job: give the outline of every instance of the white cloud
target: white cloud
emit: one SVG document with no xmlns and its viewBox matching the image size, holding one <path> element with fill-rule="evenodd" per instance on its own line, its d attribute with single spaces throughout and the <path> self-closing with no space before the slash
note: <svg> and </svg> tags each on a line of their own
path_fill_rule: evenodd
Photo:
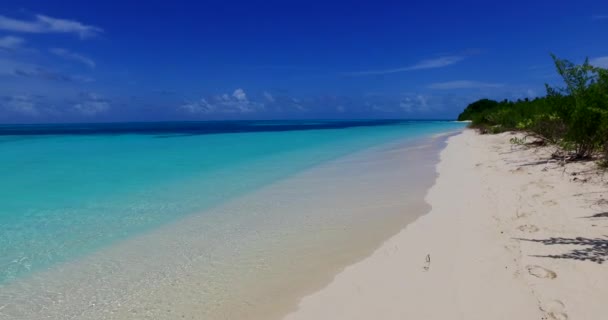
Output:
<svg viewBox="0 0 608 320">
<path fill-rule="evenodd" d="M 426 111 L 429 109 L 428 98 L 424 96 L 420 95 L 419 95 L 415 98 L 418 100 L 419 106 L 419 111 Z"/>
<path fill-rule="evenodd" d="M 272 96 L 272 102 L 266 96 L 266 102 L 265 107 L 269 109 L 273 110 L 277 112 L 294 112 L 292 111 L 301 112 L 307 112 L 308 108 L 303 105 L 305 103 L 301 100 L 290 96 L 284 95 L 280 95 L 276 96 Z"/>
<path fill-rule="evenodd" d="M 440 68 L 448 66 L 457 63 L 465 58 L 462 56 L 447 56 L 434 59 L 429 59 L 421 61 L 413 66 L 409 67 L 409 70 L 429 69 L 436 68 Z"/>
<path fill-rule="evenodd" d="M 94 36 L 104 31 L 100 28 L 95 26 L 86 25 L 74 20 L 60 19 L 42 15 L 36 15 L 34 20 L 27 21 L 15 19 L 0 15 L 0 30 L 4 30 L 16 32 L 29 33 L 70 33 L 78 35 L 82 39 Z"/>
<path fill-rule="evenodd" d="M 110 107 L 109 101 L 94 93 L 88 93 L 83 95 L 83 100 L 73 106 L 74 110 L 84 115 L 88 116 L 92 116 L 109 111 Z"/>
<path fill-rule="evenodd" d="M 590 64 L 596 67 L 607 68 L 608 68 L 608 56 L 604 56 L 602 57 L 598 57 L 590 60 Z"/>
<path fill-rule="evenodd" d="M 445 90 L 460 89 L 469 89 L 490 88 L 495 88 L 502 87 L 502 84 L 494 83 L 488 83 L 475 81 L 465 80 L 456 80 L 458 81 L 453 81 L 434 83 L 429 85 L 428 88 L 433 89 Z"/>
<path fill-rule="evenodd" d="M 12 96 L 6 97 L 4 103 L 2 103 L 2 107 L 8 111 L 10 111 L 21 114 L 31 116 L 36 116 L 40 114 L 36 106 L 36 104 L 33 100 L 29 95 L 14 95 Z"/>
<path fill-rule="evenodd" d="M 24 39 L 18 37 L 10 36 L 6 36 L 4 37 L 0 37 L 0 49 L 4 49 L 11 50 L 18 49 L 22 46 L 25 41 Z"/>
<path fill-rule="evenodd" d="M 399 102 L 399 107 L 402 111 L 407 113 L 424 112 L 431 110 L 429 103 L 429 97 L 420 94 L 416 94 L 418 95 L 407 96 Z"/>
<path fill-rule="evenodd" d="M 39 67 L 38 66 L 20 61 L 21 60 L 10 59 L 12 58 L 2 57 L 0 54 L 0 75 L 7 76 L 19 76 L 15 70 L 33 70 Z"/>
<path fill-rule="evenodd" d="M 289 106 L 298 110 L 299 111 L 308 111 L 308 107 L 307 109 L 302 103 L 302 101 L 296 98 L 291 97 L 289 98 L 288 99 L 289 103 L 288 104 Z"/>
<path fill-rule="evenodd" d="M 410 101 L 409 97 L 407 100 L 403 101 L 400 102 L 400 107 L 404 112 L 409 113 L 413 112 L 414 110 L 414 104 Z"/>
<path fill-rule="evenodd" d="M 275 97 L 274 99 L 273 95 L 268 92 L 264 91 L 263 95 L 264 95 L 265 98 L 268 102 L 273 103 L 275 102 Z"/>
<path fill-rule="evenodd" d="M 75 75 L 70 75 L 36 66 L 28 66 L 24 68 L 16 67 L 12 72 L 13 75 L 26 78 L 31 78 L 63 82 L 81 82 L 85 83 L 94 81 L 95 80 L 87 76 Z"/>
<path fill-rule="evenodd" d="M 80 54 L 61 48 L 53 48 L 48 51 L 60 57 L 65 59 L 75 61 L 84 64 L 89 67 L 91 68 L 95 68 L 96 64 L 93 60 Z"/>
<path fill-rule="evenodd" d="M 198 101 L 191 102 L 187 102 L 180 106 L 179 108 L 189 113 L 194 113 L 192 114 L 201 113 L 212 113 L 216 110 L 215 106 L 210 104 L 205 98 L 203 98 Z"/>
<path fill-rule="evenodd" d="M 246 102 L 244 101 L 248 101 L 246 94 L 243 89 L 238 88 L 238 89 L 235 90 L 232 95 L 236 100 Z"/>
<path fill-rule="evenodd" d="M 203 98 L 197 101 L 187 102 L 180 106 L 179 108 L 189 113 L 199 114 L 220 113 L 250 113 L 264 109 L 264 104 L 250 101 L 247 96 L 244 90 L 239 88 L 235 90 L 232 94 L 224 94 L 212 97 L 207 99 Z"/>
<path fill-rule="evenodd" d="M 453 55 L 451 56 L 445 56 L 437 58 L 431 59 L 422 60 L 415 64 L 409 66 L 398 68 L 378 70 L 372 70 L 348 73 L 348 75 L 358 76 L 371 75 L 376 75 L 396 73 L 417 70 L 429 69 L 442 68 L 459 62 L 466 58 L 464 56 Z"/>
</svg>

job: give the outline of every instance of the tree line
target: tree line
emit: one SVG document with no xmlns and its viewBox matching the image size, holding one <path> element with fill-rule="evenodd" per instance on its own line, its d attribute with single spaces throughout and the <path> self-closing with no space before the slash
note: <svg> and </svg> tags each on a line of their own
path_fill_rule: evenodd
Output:
<svg viewBox="0 0 608 320">
<path fill-rule="evenodd" d="M 564 83 L 563 87 L 552 87 L 546 84 L 546 96 L 537 98 L 512 101 L 507 100 L 499 101 L 483 99 L 470 103 L 459 116 L 458 121 L 471 120 L 471 127 L 477 128 L 483 133 L 498 133 L 506 131 L 521 131 L 536 138 L 539 143 L 557 145 L 568 160 L 590 159 L 599 156 L 603 157 L 604 164 L 608 163 L 608 69 L 592 66 L 587 58 L 584 63 L 578 65 L 552 55 L 555 66 Z"/>
</svg>

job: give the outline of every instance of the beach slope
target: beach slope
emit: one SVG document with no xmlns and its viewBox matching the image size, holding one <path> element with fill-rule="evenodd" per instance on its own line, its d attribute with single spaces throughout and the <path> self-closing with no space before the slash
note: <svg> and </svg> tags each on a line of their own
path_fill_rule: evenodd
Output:
<svg viewBox="0 0 608 320">
<path fill-rule="evenodd" d="M 425 198 L 432 207 L 431 212 L 416 221 L 387 241 L 369 257 L 345 269 L 324 289 L 302 299 L 297 310 L 286 316 L 286 320 L 313 319 L 596 319 L 603 319 L 608 287 L 607 267 L 605 261 L 608 257 L 608 192 L 602 174 L 593 169 L 592 162 L 563 165 L 555 161 L 548 161 L 551 149 L 532 149 L 510 143 L 511 134 L 480 136 L 470 129 L 461 134 L 450 138 L 447 147 L 442 151 L 437 180 Z"/>
</svg>

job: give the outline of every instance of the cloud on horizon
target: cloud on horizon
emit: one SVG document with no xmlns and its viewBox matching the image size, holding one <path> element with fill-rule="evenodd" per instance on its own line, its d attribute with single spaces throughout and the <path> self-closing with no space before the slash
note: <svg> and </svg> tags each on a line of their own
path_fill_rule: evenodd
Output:
<svg viewBox="0 0 608 320">
<path fill-rule="evenodd" d="M 499 88 L 504 86 L 503 84 L 495 83 L 489 83 L 476 81 L 464 80 L 457 80 L 453 81 L 433 83 L 427 86 L 427 88 L 432 89 L 443 90 L 466 89 L 471 89 L 494 88 Z"/>
<path fill-rule="evenodd" d="M 501 97 L 505 93 L 471 92 L 463 96 L 448 92 L 413 92 L 397 94 L 387 94 L 379 93 L 357 96 L 328 94 L 298 98 L 292 96 L 262 91 L 252 98 L 248 97 L 242 89 L 238 89 L 232 94 L 225 94 L 206 97 L 196 101 L 187 102 L 177 106 L 176 111 L 182 115 L 186 114 L 195 119 L 214 119 L 225 117 L 238 119 L 240 117 L 258 119 L 322 118 L 392 118 L 431 119 L 454 117 L 469 103 L 487 95 Z M 517 98 L 525 96 L 522 92 Z"/>
<path fill-rule="evenodd" d="M 428 97 L 420 94 L 416 94 L 418 95 L 404 97 L 399 103 L 399 106 L 404 112 L 409 114 L 417 112 L 427 112 L 429 109 Z"/>
<path fill-rule="evenodd" d="M 74 96 L 59 96 L 53 97 L 42 94 L 25 94 L 23 93 L 0 96 L 0 117 L 13 115 L 18 116 L 22 119 L 44 119 L 50 117 L 55 118 L 67 117 L 89 119 L 94 116 L 107 113 L 111 109 L 110 100 L 106 99 L 100 95 L 92 92 L 84 92 Z"/>
<path fill-rule="evenodd" d="M 249 113 L 263 109 L 264 109 L 264 104 L 250 101 L 243 89 L 237 88 L 231 95 L 225 94 L 215 96 L 208 98 L 202 98 L 197 101 L 187 102 L 179 106 L 179 109 L 192 114 L 228 113 Z"/>
<path fill-rule="evenodd" d="M 242 89 L 236 89 L 231 94 L 210 95 L 194 101 L 180 104 L 178 97 L 165 97 L 156 101 L 150 101 L 141 96 L 133 96 L 126 98 L 120 95 L 109 98 L 94 91 L 75 93 L 71 91 L 55 91 L 47 92 L 40 90 L 36 93 L 25 93 L 18 90 L 8 90 L 4 95 L 0 95 L 0 118 L 20 122 L 40 122 L 52 120 L 85 121 L 107 120 L 118 121 L 126 121 L 135 116 L 141 119 L 157 121 L 162 119 L 183 120 L 248 119 L 262 119 L 377 118 L 399 118 L 422 119 L 452 118 L 470 102 L 483 97 L 497 98 L 510 97 L 504 92 L 473 91 L 461 96 L 448 91 L 434 92 L 413 92 L 397 94 L 377 94 L 358 96 L 328 94 L 295 98 L 284 93 L 261 91 L 251 97 Z M 272 95 L 274 101 L 268 100 L 265 93 Z M 160 112 L 156 117 L 152 111 Z M 526 96 L 522 93 L 515 98 Z M 166 108 L 172 104 L 174 108 Z"/>
<path fill-rule="evenodd" d="M 24 33 L 69 33 L 78 35 L 82 39 L 93 37 L 103 32 L 103 29 L 95 26 L 86 25 L 77 21 L 50 17 L 45 15 L 37 14 L 34 20 L 20 20 L 0 15 L 0 30 Z"/>
<path fill-rule="evenodd" d="M 73 106 L 74 110 L 86 116 L 93 116 L 98 114 L 107 112 L 110 108 L 109 100 L 105 99 L 99 95 L 95 93 L 85 93 L 81 95 L 83 101 L 77 103 Z"/>
<path fill-rule="evenodd" d="M 10 112 L 27 116 L 37 116 L 40 114 L 35 102 L 33 98 L 29 95 L 25 95 L 16 95 L 1 97 L 0 102 L 0 110 L 4 110 L 6 112 Z"/>
</svg>

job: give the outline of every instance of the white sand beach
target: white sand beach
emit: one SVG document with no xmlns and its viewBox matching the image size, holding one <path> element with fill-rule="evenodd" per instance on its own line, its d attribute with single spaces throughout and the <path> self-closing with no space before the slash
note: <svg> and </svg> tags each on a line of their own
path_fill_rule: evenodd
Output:
<svg viewBox="0 0 608 320">
<path fill-rule="evenodd" d="M 549 161 L 551 148 L 528 148 L 509 143 L 512 134 L 480 135 L 468 129 L 463 134 L 450 138 L 447 146 L 442 152 L 438 169 L 439 177 L 426 198 L 432 208 L 429 214 L 423 216 L 386 242 L 369 257 L 345 269 L 324 289 L 302 299 L 297 310 L 286 316 L 284 320 L 317 319 L 485 319 L 606 319 L 605 308 L 608 295 L 608 193 L 604 175 L 595 170 L 592 162 L 561 165 L 558 161 Z"/>
</svg>

